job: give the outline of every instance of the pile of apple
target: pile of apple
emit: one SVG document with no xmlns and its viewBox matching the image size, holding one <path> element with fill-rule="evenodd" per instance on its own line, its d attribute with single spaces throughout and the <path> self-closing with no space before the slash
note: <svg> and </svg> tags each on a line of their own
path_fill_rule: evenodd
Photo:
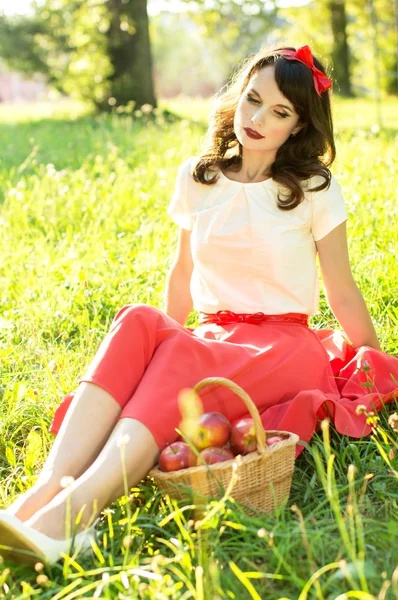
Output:
<svg viewBox="0 0 398 600">
<path fill-rule="evenodd" d="M 159 469 L 163 471 L 174 471 L 195 466 L 201 466 L 205 463 L 213 464 L 233 459 L 238 454 L 246 455 L 257 450 L 257 444 L 253 418 L 244 418 L 238 421 L 232 426 L 227 417 L 217 412 L 208 412 L 201 415 L 196 424 L 194 431 L 189 440 L 200 453 L 198 457 L 187 442 L 181 441 L 174 442 L 164 448 L 159 457 Z M 284 439 L 279 436 L 273 436 L 266 439 L 266 444 L 270 446 Z"/>
</svg>

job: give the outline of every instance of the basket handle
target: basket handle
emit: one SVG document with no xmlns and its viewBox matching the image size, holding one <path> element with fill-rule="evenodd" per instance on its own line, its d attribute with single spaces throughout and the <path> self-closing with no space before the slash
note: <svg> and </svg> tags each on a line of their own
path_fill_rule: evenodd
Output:
<svg viewBox="0 0 398 600">
<path fill-rule="evenodd" d="M 220 385 L 226 387 L 237 394 L 244 402 L 250 413 L 253 419 L 254 423 L 257 445 L 257 449 L 260 454 L 266 454 L 266 444 L 265 446 L 266 434 L 261 421 L 260 415 L 256 406 L 247 393 L 238 385 L 234 382 L 226 378 L 220 377 L 209 377 L 203 379 L 194 386 L 194 391 L 198 392 L 206 386 L 211 384 Z"/>
</svg>

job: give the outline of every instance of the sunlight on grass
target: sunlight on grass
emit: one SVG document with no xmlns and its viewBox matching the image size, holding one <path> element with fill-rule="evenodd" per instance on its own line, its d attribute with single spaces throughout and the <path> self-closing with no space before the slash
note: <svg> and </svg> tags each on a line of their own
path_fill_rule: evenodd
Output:
<svg viewBox="0 0 398 600">
<path fill-rule="evenodd" d="M 63 396 L 75 389 L 81 375 L 95 353 L 118 309 L 125 304 L 146 303 L 162 308 L 166 275 L 174 259 L 178 230 L 165 213 L 173 191 L 178 164 L 197 152 L 205 129 L 209 100 L 179 98 L 160 101 L 155 120 L 133 114 L 92 116 L 82 105 L 6 107 L 0 105 L 0 125 L 3 141 L 0 162 L 1 210 L 0 219 L 1 280 L 0 357 L 2 369 L 0 439 L 2 508 L 33 485 L 55 438 L 48 430 L 54 411 Z M 397 398 L 377 415 L 367 414 L 374 424 L 371 436 L 358 440 L 339 435 L 327 419 L 297 460 L 289 502 L 284 510 L 249 516 L 230 493 L 207 504 L 205 519 L 195 519 L 194 505 L 179 503 L 160 493 L 150 476 L 130 490 L 124 468 L 124 496 L 102 511 L 97 541 L 89 555 L 77 554 L 50 568 L 38 562 L 34 568 L 0 561 L 0 593 L 9 598 L 98 598 L 187 599 L 342 600 L 348 598 L 392 600 L 398 596 L 398 484 L 397 439 L 398 405 Z M 398 356 L 397 188 L 397 131 L 396 98 L 383 101 L 384 130 L 377 130 L 374 105 L 367 100 L 336 100 L 337 160 L 331 169 L 342 186 L 349 218 L 347 229 L 353 274 L 371 314 L 384 352 Z M 320 312 L 311 319 L 311 326 L 340 329 L 321 288 Z M 194 328 L 198 318 L 193 310 L 186 324 Z M 123 465 L 125 445 L 119 442 Z"/>
<path fill-rule="evenodd" d="M 80 102 L 69 99 L 62 99 L 52 102 L 35 102 L 11 103 L 0 103 L 0 123 L 29 123 L 46 119 L 53 119 L 58 120 L 64 118 L 69 120 L 73 120 L 91 112 L 90 107 Z"/>
</svg>

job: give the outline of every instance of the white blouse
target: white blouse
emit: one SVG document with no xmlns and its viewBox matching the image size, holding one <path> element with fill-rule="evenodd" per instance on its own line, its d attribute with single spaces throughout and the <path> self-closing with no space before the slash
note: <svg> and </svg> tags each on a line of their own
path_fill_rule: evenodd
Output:
<svg viewBox="0 0 398 600">
<path fill-rule="evenodd" d="M 242 183 L 228 179 L 219 169 L 217 184 L 205 185 L 194 181 L 191 174 L 191 166 L 198 158 L 191 157 L 179 166 L 173 197 L 167 211 L 171 219 L 182 228 L 191 230 L 191 248 L 194 267 L 190 284 L 190 289 L 195 311 L 213 313 L 219 310 L 228 310 L 238 313 L 250 313 L 281 314 L 291 312 L 303 313 L 311 316 L 317 312 L 319 300 L 319 280 L 316 262 L 316 243 L 348 218 L 340 186 L 333 175 L 329 189 L 317 192 L 305 192 L 305 200 L 293 210 L 283 211 L 277 208 L 277 190 L 283 191 L 283 186 L 271 179 L 262 182 Z M 324 181 L 324 177 L 316 176 L 309 179 L 309 187 L 314 187 Z"/>
</svg>

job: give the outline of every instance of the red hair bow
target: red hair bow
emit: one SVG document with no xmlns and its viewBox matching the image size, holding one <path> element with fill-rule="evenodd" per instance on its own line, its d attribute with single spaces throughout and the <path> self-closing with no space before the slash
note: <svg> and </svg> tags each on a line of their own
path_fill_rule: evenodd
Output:
<svg viewBox="0 0 398 600">
<path fill-rule="evenodd" d="M 282 50 L 281 54 L 285 59 L 290 60 L 296 60 L 304 64 L 310 68 L 313 74 L 314 82 L 315 89 L 319 96 L 321 96 L 321 94 L 332 86 L 332 82 L 314 65 L 313 57 L 310 49 L 308 45 L 300 47 L 297 51 L 286 50 Z"/>
</svg>

